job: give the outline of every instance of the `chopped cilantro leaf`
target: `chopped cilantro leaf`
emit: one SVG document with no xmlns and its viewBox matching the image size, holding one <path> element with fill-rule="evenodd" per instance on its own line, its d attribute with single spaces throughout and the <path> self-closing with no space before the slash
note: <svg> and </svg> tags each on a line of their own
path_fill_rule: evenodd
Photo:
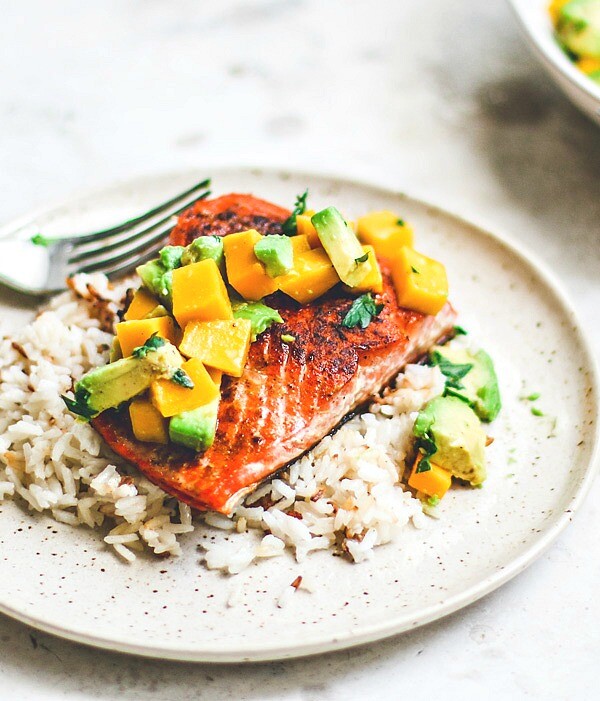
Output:
<svg viewBox="0 0 600 701">
<path fill-rule="evenodd" d="M 430 459 L 437 451 L 437 445 L 432 430 L 433 419 L 428 413 L 420 412 L 415 420 L 413 428 L 413 434 L 417 439 L 417 447 L 420 451 L 422 455 L 416 469 L 417 473 L 425 472 L 431 470 Z"/>
<path fill-rule="evenodd" d="M 397 226 L 405 226 L 405 221 L 403 219 L 399 218 L 396 222 Z"/>
<path fill-rule="evenodd" d="M 38 233 L 31 237 L 30 241 L 35 245 L 47 247 L 53 242 L 53 239 L 46 237 L 40 233 Z"/>
<path fill-rule="evenodd" d="M 188 374 L 182 369 L 177 369 L 172 375 L 170 379 L 175 383 L 185 388 L 192 389 L 194 388 L 194 383 Z"/>
<path fill-rule="evenodd" d="M 416 274 L 420 274 L 420 271 L 416 268 L 413 266 L 411 266 L 411 268 L 412 272 Z"/>
<path fill-rule="evenodd" d="M 369 255 L 370 254 L 366 253 L 364 255 L 360 257 L 355 259 L 355 263 L 359 264 L 367 261 L 369 257 Z"/>
<path fill-rule="evenodd" d="M 537 417 L 541 417 L 545 415 L 544 414 L 543 411 L 536 407 L 531 407 L 531 414 Z"/>
<path fill-rule="evenodd" d="M 359 326 L 364 329 L 368 327 L 373 318 L 381 312 L 384 306 L 383 304 L 376 304 L 371 294 L 367 293 L 357 298 L 353 303 L 342 322 L 342 326 L 349 328 L 353 328 Z"/>
<path fill-rule="evenodd" d="M 308 195 L 308 188 L 301 195 L 297 195 L 294 208 L 290 217 L 283 222 L 282 227 L 282 233 L 287 236 L 293 236 L 297 234 L 297 230 L 296 217 L 306 211 L 306 202 Z"/>
<path fill-rule="evenodd" d="M 141 346 L 136 347 L 133 349 L 132 356 L 141 359 L 146 357 L 149 352 L 157 349 L 165 345 L 166 341 L 162 338 L 155 332 L 151 337 L 147 339 L 145 343 Z"/>
<path fill-rule="evenodd" d="M 439 504 L 440 500 L 440 497 L 436 494 L 435 494 L 427 498 L 426 502 L 428 506 L 435 507 Z"/>
<path fill-rule="evenodd" d="M 453 328 L 455 335 L 467 335 L 467 332 L 463 327 L 456 325 Z"/>
<path fill-rule="evenodd" d="M 86 388 L 80 387 L 75 390 L 74 399 L 71 399 L 61 394 L 61 396 L 68 410 L 85 420 L 88 421 L 98 413 L 88 405 L 88 400 L 91 394 Z"/>
<path fill-rule="evenodd" d="M 446 359 L 439 351 L 434 351 L 430 357 L 432 364 L 438 366 L 446 378 L 446 387 L 457 390 L 464 389 L 464 385 L 460 381 L 473 367 L 471 363 L 461 364 L 455 364 Z"/>
<path fill-rule="evenodd" d="M 296 339 L 296 337 L 292 335 L 286 334 L 282 334 L 281 336 L 281 340 L 286 343 L 293 343 Z"/>
<path fill-rule="evenodd" d="M 529 401 L 535 401 L 540 398 L 541 394 L 539 392 L 535 392 L 525 397 L 526 400 Z"/>
<path fill-rule="evenodd" d="M 454 397 L 470 405 L 472 404 L 472 400 L 462 393 L 447 382 L 444 389 L 443 396 L 449 396 Z"/>
</svg>

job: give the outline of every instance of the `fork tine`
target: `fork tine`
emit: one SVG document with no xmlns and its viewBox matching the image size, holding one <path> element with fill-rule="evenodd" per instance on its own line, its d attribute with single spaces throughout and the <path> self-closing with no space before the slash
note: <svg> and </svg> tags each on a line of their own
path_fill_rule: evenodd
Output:
<svg viewBox="0 0 600 701">
<path fill-rule="evenodd" d="M 110 243 L 107 243 L 100 249 L 97 244 L 93 246 L 80 246 L 77 241 L 73 241 L 72 255 L 68 260 L 69 264 L 93 262 L 89 259 L 95 259 L 108 252 L 119 249 L 125 246 L 129 243 L 141 238 L 155 228 L 171 220 L 195 202 L 206 197 L 210 193 L 208 191 L 199 197 L 195 196 L 192 200 L 188 200 L 183 203 L 176 209 L 171 211 L 157 221 L 153 221 L 147 225 L 139 225 L 133 228 L 115 240 L 111 236 L 109 239 Z"/>
<path fill-rule="evenodd" d="M 114 255 L 106 256 L 102 256 L 103 251 L 99 252 L 99 255 L 82 266 L 73 265 L 72 270 L 85 273 L 98 272 L 105 272 L 121 262 L 135 256 L 143 255 L 151 247 L 155 251 L 160 249 L 165 244 L 165 239 L 170 231 L 174 226 L 176 222 L 176 218 L 171 218 L 166 221 L 158 225 L 147 230 L 146 235 L 142 237 L 136 237 L 127 247 L 119 247 Z"/>
<path fill-rule="evenodd" d="M 160 245 L 156 245 L 140 256 L 139 254 L 134 255 L 123 261 L 115 267 L 103 271 L 105 275 L 111 279 L 124 275 L 134 270 L 138 266 L 147 262 L 155 258 L 157 253 L 161 246 Z"/>
<path fill-rule="evenodd" d="M 85 235 L 77 236 L 72 237 L 74 245 L 96 241 L 129 230 L 138 224 L 145 222 L 154 217 L 164 212 L 200 190 L 207 188 L 210 184 L 210 179 L 206 179 L 167 201 L 149 210 L 143 214 L 133 218 L 116 226 L 100 231 Z M 211 191 L 207 191 L 193 198 L 187 206 L 197 200 L 207 197 Z"/>
</svg>

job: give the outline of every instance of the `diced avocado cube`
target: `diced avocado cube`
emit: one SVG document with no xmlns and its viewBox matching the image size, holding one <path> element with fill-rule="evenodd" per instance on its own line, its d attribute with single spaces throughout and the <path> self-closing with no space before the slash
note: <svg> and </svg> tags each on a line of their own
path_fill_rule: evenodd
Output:
<svg viewBox="0 0 600 701">
<path fill-rule="evenodd" d="M 254 342 L 258 335 L 275 323 L 283 323 L 283 320 L 278 311 L 260 302 L 232 301 L 233 315 L 235 319 L 248 319 L 251 323 L 251 341 Z"/>
<path fill-rule="evenodd" d="M 311 220 L 323 247 L 327 253 L 339 277 L 343 282 L 351 287 L 359 285 L 369 273 L 370 269 L 368 258 L 365 254 L 359 241 L 354 232 L 347 224 L 338 210 L 333 207 L 328 207 L 312 216 Z"/>
<path fill-rule="evenodd" d="M 600 0 L 572 0 L 561 7 L 558 14 L 557 29 L 558 37 L 569 51 L 580 57 L 600 58 Z"/>
<path fill-rule="evenodd" d="M 166 270 L 172 270 L 182 266 L 182 256 L 185 249 L 183 246 L 166 246 L 159 251 L 159 257 L 160 261 Z"/>
<path fill-rule="evenodd" d="M 197 452 L 203 451 L 210 447 L 213 443 L 216 431 L 219 403 L 220 399 L 218 398 L 211 402 L 196 409 L 178 414 L 172 417 L 169 422 L 169 436 L 171 441 Z"/>
<path fill-rule="evenodd" d="M 145 287 L 149 290 L 169 309 L 172 307 L 172 270 L 167 270 L 159 259 L 155 259 L 137 267 L 136 271 Z"/>
<path fill-rule="evenodd" d="M 168 316 L 169 314 L 168 310 L 162 305 L 157 305 L 153 310 L 144 316 L 144 319 L 150 319 Z"/>
<path fill-rule="evenodd" d="M 418 445 L 423 445 L 435 464 L 451 472 L 453 476 L 469 482 L 474 486 L 480 485 L 486 479 L 485 454 L 486 436 L 478 417 L 467 403 L 455 397 L 435 397 L 419 412 L 413 428 L 413 433 L 418 439 Z M 435 451 L 427 451 L 433 446 Z"/>
<path fill-rule="evenodd" d="M 145 391 L 155 379 L 170 378 L 177 369 L 181 368 L 183 359 L 175 346 L 157 337 L 154 337 L 147 342 L 148 348 L 145 353 L 146 344 L 137 355 L 124 358 L 92 370 L 82 377 L 75 385 L 75 400 L 63 398 L 69 409 L 84 419 L 90 419 L 109 408 L 113 408 Z"/>
<path fill-rule="evenodd" d="M 292 270 L 294 261 L 293 246 L 289 237 L 281 235 L 266 235 L 256 242 L 254 246 L 254 252 L 257 258 L 265 265 L 266 271 L 270 278 L 274 278 L 286 274 Z"/>
<path fill-rule="evenodd" d="M 453 366 L 461 366 L 472 365 L 471 369 L 457 382 L 462 386 L 455 389 L 456 393 L 466 397 L 481 420 L 488 422 L 496 418 L 501 408 L 501 400 L 498 381 L 492 359 L 482 348 L 476 352 L 472 352 L 465 348 L 450 344 L 443 346 L 435 346 L 430 353 L 430 357 L 433 363 L 439 365 L 444 373 L 444 366 L 451 372 Z"/>
<path fill-rule="evenodd" d="M 221 269 L 224 264 L 223 241 L 221 236 L 212 235 L 199 237 L 192 241 L 185 249 L 181 258 L 182 265 L 188 265 L 211 257 Z"/>
</svg>

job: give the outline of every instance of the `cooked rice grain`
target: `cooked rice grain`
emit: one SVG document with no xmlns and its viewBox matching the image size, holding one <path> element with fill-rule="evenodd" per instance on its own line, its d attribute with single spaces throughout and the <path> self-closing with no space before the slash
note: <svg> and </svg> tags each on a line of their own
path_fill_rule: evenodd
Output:
<svg viewBox="0 0 600 701">
<path fill-rule="evenodd" d="M 106 331 L 108 319 L 115 319 L 126 285 L 111 289 L 103 275 L 77 276 L 71 290 L 53 299 L 34 321 L 15 334 L 4 334 L 0 342 L 0 500 L 19 496 L 32 511 L 45 512 L 61 523 L 103 530 L 105 543 L 127 562 L 135 561 L 135 552 L 146 547 L 158 555 L 180 555 L 179 535 L 194 531 L 191 508 L 168 495 L 130 467 L 115 458 L 90 426 L 79 422 L 66 410 L 60 395 L 72 390 L 73 382 L 90 369 L 106 362 L 112 335 Z M 357 562 L 370 558 L 375 546 L 391 541 L 410 523 L 419 526 L 424 518 L 421 505 L 399 482 L 410 447 L 414 414 L 423 404 L 443 390 L 443 378 L 438 369 L 412 365 L 397 378 L 396 387 L 374 403 L 369 412 L 353 419 L 276 477 L 262 485 L 239 506 L 230 518 L 212 512 L 198 517 L 197 526 L 210 530 L 213 537 L 202 539 L 203 560 L 206 567 L 236 574 L 258 559 L 277 557 L 290 549 L 299 562 L 316 550 L 340 550 Z"/>
</svg>

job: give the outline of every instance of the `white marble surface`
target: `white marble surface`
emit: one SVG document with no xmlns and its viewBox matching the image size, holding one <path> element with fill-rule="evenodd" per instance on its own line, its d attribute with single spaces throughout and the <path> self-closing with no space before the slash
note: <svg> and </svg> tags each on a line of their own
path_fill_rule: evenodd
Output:
<svg viewBox="0 0 600 701">
<path fill-rule="evenodd" d="M 427 1 L 257 0 L 202 3 L 192 0 L 0 1 L 0 217 L 2 221 L 70 191 L 145 172 L 210 164 L 275 164 L 348 174 L 389 184 L 516 235 L 552 267 L 571 294 L 600 356 L 600 131 L 570 106 L 530 55 L 505 4 L 500 0 Z M 463 612 L 410 634 L 364 648 L 312 659 L 235 668 L 150 661 L 95 651 L 42 634 L 0 617 L 0 699 L 314 699 L 481 698 L 591 699 L 597 691 L 596 667 L 600 646 L 599 486 L 598 481 L 571 526 L 542 558 L 519 577 Z"/>
</svg>

